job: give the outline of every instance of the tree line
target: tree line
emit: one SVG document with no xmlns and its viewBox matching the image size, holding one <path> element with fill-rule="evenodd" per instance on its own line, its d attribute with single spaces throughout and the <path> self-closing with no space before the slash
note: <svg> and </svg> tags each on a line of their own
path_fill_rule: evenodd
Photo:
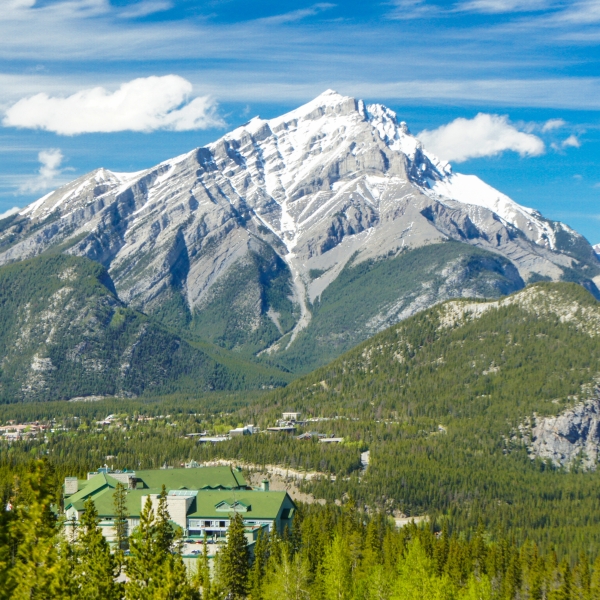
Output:
<svg viewBox="0 0 600 600">
<path fill-rule="evenodd" d="M 75 533 L 55 512 L 55 496 L 47 463 L 36 460 L 15 485 L 13 499 L 0 516 L 0 598 L 20 599 L 187 600 L 438 600 L 600 600 L 600 560 L 581 555 L 575 560 L 559 559 L 554 549 L 543 553 L 534 542 L 516 543 L 514 538 L 498 536 L 480 526 L 471 537 L 452 531 L 446 522 L 419 527 L 413 524 L 400 529 L 382 512 L 362 512 L 350 498 L 342 505 L 301 505 L 289 530 L 260 535 L 252 547 L 248 547 L 241 515 L 234 514 L 226 542 L 210 567 L 207 543 L 195 569 L 187 571 L 180 553 L 182 536 L 169 520 L 165 489 L 160 495 L 155 510 L 148 500 L 140 516 L 140 522 L 127 541 L 119 532 L 116 546 L 112 550 L 99 529 L 98 513 L 89 499 Z M 118 489 L 114 501 L 120 502 Z"/>
</svg>

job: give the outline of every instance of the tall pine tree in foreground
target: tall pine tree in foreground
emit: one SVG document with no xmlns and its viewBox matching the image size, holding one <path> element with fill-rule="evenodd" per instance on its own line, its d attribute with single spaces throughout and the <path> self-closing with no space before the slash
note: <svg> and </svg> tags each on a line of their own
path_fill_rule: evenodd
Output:
<svg viewBox="0 0 600 600">
<path fill-rule="evenodd" d="M 126 562 L 126 572 L 129 578 L 126 588 L 126 599 L 131 600 L 194 600 L 199 597 L 190 584 L 180 551 L 181 547 L 181 533 L 175 531 L 169 517 L 167 506 L 167 494 L 164 486 L 158 498 L 156 515 L 149 495 L 140 516 L 140 524 L 134 531 L 130 541 L 131 555 Z"/>
<path fill-rule="evenodd" d="M 3 546 L 0 552 L 0 598 L 10 598 L 14 600 L 58 598 L 64 597 L 61 587 L 60 569 L 61 565 L 59 550 L 60 545 L 58 523 L 52 509 L 54 495 L 51 486 L 52 479 L 51 470 L 46 462 L 41 460 L 34 463 L 20 481 L 16 481 L 10 514 L 3 518 L 2 529 Z"/>
<path fill-rule="evenodd" d="M 76 597 L 82 600 L 117 600 L 121 598 L 123 590 L 119 584 L 115 583 L 115 578 L 118 573 L 118 566 L 115 556 L 111 553 L 109 545 L 98 526 L 99 521 L 98 514 L 92 499 L 88 498 L 84 506 L 84 512 L 80 524 L 74 551 L 76 562 L 74 572 L 74 580 L 76 591 Z"/>
<path fill-rule="evenodd" d="M 125 571 L 129 580 L 126 587 L 126 599 L 131 600 L 139 600 L 151 598 L 152 590 L 156 582 L 157 570 L 157 561 L 156 544 L 154 532 L 155 517 L 151 497 L 148 496 L 140 515 L 140 524 L 134 530 L 129 542 L 131 554 L 126 563 Z"/>
<path fill-rule="evenodd" d="M 129 515 L 127 508 L 127 492 L 125 487 L 120 481 L 116 486 L 113 496 L 114 524 L 115 538 L 116 546 L 115 555 L 120 573 L 124 563 L 124 552 L 128 547 L 128 526 L 127 519 Z"/>
<path fill-rule="evenodd" d="M 231 518 L 227 536 L 227 543 L 221 551 L 221 574 L 222 584 L 229 598 L 233 600 L 237 600 L 246 596 L 248 589 L 249 559 L 249 553 L 244 530 L 243 520 L 240 514 L 236 512 Z"/>
</svg>

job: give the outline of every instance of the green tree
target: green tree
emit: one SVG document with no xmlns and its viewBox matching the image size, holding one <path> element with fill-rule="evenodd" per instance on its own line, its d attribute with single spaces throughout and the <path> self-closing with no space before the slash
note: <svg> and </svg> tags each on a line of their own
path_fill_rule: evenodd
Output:
<svg viewBox="0 0 600 600">
<path fill-rule="evenodd" d="M 323 594 L 326 600 L 349 600 L 352 594 L 351 559 L 346 542 L 341 533 L 336 532 L 330 546 L 326 550 L 322 568 L 322 584 Z"/>
<path fill-rule="evenodd" d="M 119 571 L 115 557 L 111 554 L 109 546 L 98 525 L 99 521 L 98 514 L 92 499 L 88 498 L 84 506 L 84 512 L 81 519 L 75 547 L 76 564 L 74 572 L 74 582 L 77 590 L 76 597 L 85 600 L 116 600 L 122 597 L 122 587 L 114 582 Z"/>
<path fill-rule="evenodd" d="M 262 528 L 258 533 L 258 537 L 254 546 L 254 560 L 249 575 L 249 583 L 250 597 L 254 600 L 260 600 L 262 596 L 263 581 L 265 577 L 265 571 L 267 559 L 267 535 Z"/>
<path fill-rule="evenodd" d="M 408 546 L 406 556 L 400 560 L 398 574 L 394 591 L 392 595 L 392 600 L 430 600 L 452 597 L 453 587 L 449 579 L 437 577 L 435 573 L 435 567 L 432 559 L 428 557 L 420 540 L 416 537 Z"/>
<path fill-rule="evenodd" d="M 125 486 L 120 482 L 116 485 L 113 497 L 114 522 L 115 540 L 117 550 L 122 551 L 127 549 L 128 535 L 127 529 L 128 525 L 127 521 L 128 517 L 127 500 L 127 492 Z"/>
<path fill-rule="evenodd" d="M 130 546 L 131 554 L 127 561 L 125 570 L 129 580 L 126 586 L 126 599 L 131 600 L 144 600 L 152 597 L 153 588 L 157 583 L 156 578 L 160 575 L 157 568 L 159 561 L 155 536 L 155 517 L 151 497 L 148 495 L 140 516 L 140 524 L 134 530 L 130 539 Z"/>
<path fill-rule="evenodd" d="M 51 485 L 51 471 L 46 461 L 36 461 L 20 481 L 16 482 L 11 514 L 5 522 L 5 532 L 3 536 L 7 544 L 7 552 L 3 552 L 2 596 L 16 600 L 30 600 L 65 597 L 65 592 L 61 589 L 59 543 L 57 520 L 52 510 L 54 497 Z"/>
<path fill-rule="evenodd" d="M 231 516 L 227 537 L 227 542 L 225 546 L 221 551 L 221 577 L 223 586 L 230 598 L 235 600 L 246 597 L 248 585 L 249 561 L 249 555 L 246 537 L 245 536 L 242 516 L 236 512 Z"/>
<path fill-rule="evenodd" d="M 477 577 L 471 574 L 466 587 L 459 596 L 460 600 L 490 600 L 493 598 L 492 585 L 488 576 L 484 575 Z"/>
<path fill-rule="evenodd" d="M 292 556 L 290 552 L 283 551 L 281 562 L 275 564 L 269 574 L 266 582 L 264 586 L 263 597 L 266 600 L 305 600 L 310 597 L 309 588 L 309 573 L 308 566 L 299 552 Z"/>
</svg>

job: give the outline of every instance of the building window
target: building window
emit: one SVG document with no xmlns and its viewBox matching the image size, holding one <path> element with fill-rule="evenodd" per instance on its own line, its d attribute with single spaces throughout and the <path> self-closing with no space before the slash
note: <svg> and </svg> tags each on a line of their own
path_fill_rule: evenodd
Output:
<svg viewBox="0 0 600 600">
<path fill-rule="evenodd" d="M 226 527 L 226 522 L 224 521 L 220 521 L 219 523 L 219 527 L 223 528 Z"/>
<path fill-rule="evenodd" d="M 209 527 L 211 526 L 211 522 L 209 521 L 205 521 L 204 524 L 205 527 Z"/>
</svg>

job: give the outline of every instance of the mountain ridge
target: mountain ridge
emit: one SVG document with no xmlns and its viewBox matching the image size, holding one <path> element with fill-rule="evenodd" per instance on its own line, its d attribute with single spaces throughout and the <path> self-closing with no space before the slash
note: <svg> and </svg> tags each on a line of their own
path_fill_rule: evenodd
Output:
<svg viewBox="0 0 600 600">
<path fill-rule="evenodd" d="M 393 111 L 380 104 L 369 105 L 329 90 L 306 105 L 272 120 L 253 119 L 212 143 L 139 172 L 126 174 L 99 169 L 41 198 L 22 211 L 0 222 L 0 264 L 22 259 L 61 245 L 63 252 L 95 259 L 108 269 L 120 297 L 127 304 L 230 349 L 255 354 L 268 350 L 275 355 L 292 350 L 305 331 L 310 336 L 315 304 L 342 273 L 369 261 L 382 261 L 429 246 L 453 240 L 511 261 L 523 283 L 540 279 L 577 281 L 599 296 L 594 280 L 600 276 L 600 262 L 585 239 L 563 224 L 547 220 L 536 211 L 521 206 L 473 176 L 453 173 L 451 166 L 428 152 Z M 387 306 L 374 288 L 371 301 L 377 305 L 382 326 L 412 313 L 402 304 L 394 317 L 386 318 Z M 414 283 L 413 296 L 421 296 L 437 276 L 452 280 L 453 271 L 442 268 L 435 276 L 426 273 Z M 227 301 L 241 317 L 234 323 L 219 323 L 219 309 Z M 427 295 L 429 305 L 448 298 L 447 291 Z"/>
</svg>

